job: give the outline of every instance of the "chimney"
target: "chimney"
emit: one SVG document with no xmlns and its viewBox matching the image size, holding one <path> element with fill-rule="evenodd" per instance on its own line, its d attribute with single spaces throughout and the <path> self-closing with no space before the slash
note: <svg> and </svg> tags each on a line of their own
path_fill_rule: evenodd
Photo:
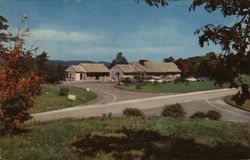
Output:
<svg viewBox="0 0 250 160">
<path fill-rule="evenodd" d="M 139 60 L 139 64 L 144 65 L 146 61 L 147 63 L 148 61 L 148 60 Z"/>
</svg>

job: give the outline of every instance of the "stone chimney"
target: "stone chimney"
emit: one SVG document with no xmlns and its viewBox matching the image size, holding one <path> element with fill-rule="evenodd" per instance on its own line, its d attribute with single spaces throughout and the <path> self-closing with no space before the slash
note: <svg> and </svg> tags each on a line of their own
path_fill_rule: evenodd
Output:
<svg viewBox="0 0 250 160">
<path fill-rule="evenodd" d="M 144 65 L 146 63 L 144 62 L 148 62 L 148 60 L 142 60 L 144 59 L 140 60 L 139 59 L 139 64 Z"/>
</svg>

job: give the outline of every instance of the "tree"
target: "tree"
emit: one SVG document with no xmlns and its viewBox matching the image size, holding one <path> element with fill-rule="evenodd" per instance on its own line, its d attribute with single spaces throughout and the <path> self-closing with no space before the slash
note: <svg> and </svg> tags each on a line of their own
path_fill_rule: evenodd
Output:
<svg viewBox="0 0 250 160">
<path fill-rule="evenodd" d="M 65 71 L 66 67 L 61 64 L 59 64 L 56 66 L 52 64 L 48 63 L 47 65 L 46 63 L 46 70 L 45 68 L 46 76 L 45 81 L 46 83 L 50 83 L 55 84 L 53 83 L 58 83 L 64 79 L 65 77 Z"/>
<path fill-rule="evenodd" d="M 65 77 L 65 69 L 67 68 L 60 63 L 58 65 L 54 64 L 50 64 L 49 61 L 48 57 L 46 52 L 44 52 L 39 55 L 33 58 L 33 60 L 34 62 L 32 67 L 37 69 L 40 75 L 44 77 L 44 82 L 47 83 L 56 84 L 63 80 Z"/>
<path fill-rule="evenodd" d="M 202 59 L 201 56 L 197 56 L 193 57 L 190 57 L 186 59 L 188 66 L 188 70 L 187 75 L 196 76 L 200 75 L 199 74 L 198 70 L 199 70 L 201 59 Z"/>
<path fill-rule="evenodd" d="M 111 69 L 114 65 L 119 64 L 128 64 L 128 62 L 126 58 L 125 59 L 125 55 L 124 57 L 122 52 L 118 52 L 120 53 L 117 53 L 117 55 L 115 59 L 114 59 L 110 65 L 110 67 Z"/>
<path fill-rule="evenodd" d="M 182 72 L 182 75 L 185 76 L 187 75 L 188 71 L 188 65 L 187 60 L 185 60 L 181 58 L 179 60 L 178 58 L 175 62 L 175 63 Z"/>
<path fill-rule="evenodd" d="M 4 18 L 4 17 L 0 15 L 0 31 L 7 30 L 8 29 L 8 25 L 5 23 L 7 23 L 7 19 Z M 8 40 L 8 35 L 6 33 L 2 32 L 0 32 L 0 44 L 3 42 L 7 42 Z"/>
<path fill-rule="evenodd" d="M 188 10 L 193 11 L 198 7 L 204 7 L 204 9 L 210 13 L 214 12 L 219 10 L 225 17 L 232 16 L 239 18 L 234 24 L 230 25 L 220 25 L 216 26 L 212 24 L 206 24 L 203 28 L 195 30 L 197 31 L 194 33 L 199 35 L 199 44 L 202 48 L 206 44 L 213 43 L 221 46 L 221 53 L 219 53 L 218 60 L 214 68 L 210 78 L 215 80 L 217 85 L 221 85 L 225 83 L 229 83 L 231 87 L 241 87 L 241 91 L 234 97 L 237 101 L 238 104 L 243 104 L 245 100 L 250 98 L 249 84 L 245 83 L 242 81 L 237 82 L 238 78 L 243 74 L 250 75 L 250 47 L 249 49 L 250 43 L 250 0 L 193 0 L 192 4 Z M 168 5 L 167 0 L 143 0 L 151 6 L 156 6 L 156 7 Z"/>
<path fill-rule="evenodd" d="M 33 54 L 31 52 L 23 50 L 23 43 L 19 43 L 11 50 L 3 47 L 0 53 L 0 56 L 3 60 L 4 64 L 0 66 L 0 119 L 3 124 L 3 129 L 5 133 L 10 133 L 21 123 L 29 119 L 30 117 L 29 112 L 28 114 L 28 109 L 33 106 L 33 97 L 40 93 L 40 85 L 42 82 L 42 76 L 35 70 L 28 70 L 30 71 L 25 70 L 29 62 L 32 58 Z"/>
<path fill-rule="evenodd" d="M 211 77 L 212 74 L 213 76 L 215 69 L 216 71 L 216 67 L 215 67 L 218 63 L 218 56 L 213 52 L 209 52 L 211 53 L 207 53 L 205 56 L 201 56 L 201 58 L 199 62 L 198 70 L 197 71 L 198 75 L 202 76 Z"/>
<path fill-rule="evenodd" d="M 229 83 L 231 87 L 241 87 L 241 91 L 238 92 L 234 97 L 239 105 L 244 103 L 245 100 L 250 98 L 249 84 L 242 81 L 238 82 L 238 78 L 243 74 L 250 75 L 250 47 L 249 49 L 250 43 L 250 1 L 248 0 L 194 0 L 189 10 L 195 10 L 199 6 L 204 6 L 205 10 L 210 13 L 215 11 L 220 10 L 225 17 L 230 16 L 234 16 L 238 17 L 238 21 L 237 21 L 232 25 L 219 25 L 217 26 L 210 24 L 205 25 L 203 28 L 196 30 L 195 34 L 199 34 L 199 44 L 202 48 L 206 44 L 212 43 L 217 44 L 221 46 L 221 52 L 217 58 L 217 62 L 211 70 L 212 70 L 210 77 L 216 81 L 216 84 L 221 85 L 225 83 Z"/>
<path fill-rule="evenodd" d="M 41 71 L 42 63 L 38 63 L 37 59 L 40 56 L 33 56 L 32 50 L 28 50 L 24 49 L 24 40 L 22 36 L 26 34 L 17 34 L 16 38 L 13 38 L 12 34 L 8 34 L 2 33 L 0 41 L 0 104 L 0 123 L 1 125 L 0 130 L 3 130 L 3 133 L 7 134 L 10 133 L 22 123 L 32 117 L 28 114 L 28 109 L 33 106 L 33 101 L 34 97 L 40 93 L 41 88 L 41 84 L 43 81 L 43 75 Z M 8 25 L 4 24 L 8 21 L 0 15 L 0 30 L 8 30 Z M 9 48 L 8 48 L 3 44 L 7 42 L 14 42 L 14 46 Z"/>
<path fill-rule="evenodd" d="M 176 60 L 172 57 L 167 57 L 169 58 L 164 58 L 163 62 L 174 62 Z"/>
</svg>

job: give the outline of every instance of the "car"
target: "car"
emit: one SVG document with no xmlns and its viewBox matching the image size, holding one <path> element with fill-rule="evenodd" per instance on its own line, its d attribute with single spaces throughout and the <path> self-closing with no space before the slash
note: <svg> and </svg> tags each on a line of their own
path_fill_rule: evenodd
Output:
<svg viewBox="0 0 250 160">
<path fill-rule="evenodd" d="M 185 77 L 185 81 L 190 82 L 194 82 L 198 80 L 194 77 L 187 77 L 186 79 Z"/>
<path fill-rule="evenodd" d="M 206 77 L 196 77 L 197 81 L 206 81 L 210 79 Z"/>
</svg>

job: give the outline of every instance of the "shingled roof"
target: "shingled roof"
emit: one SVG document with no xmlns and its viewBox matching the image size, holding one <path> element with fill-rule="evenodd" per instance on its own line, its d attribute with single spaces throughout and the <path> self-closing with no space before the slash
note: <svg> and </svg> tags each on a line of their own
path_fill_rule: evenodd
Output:
<svg viewBox="0 0 250 160">
<path fill-rule="evenodd" d="M 125 73 L 136 73 L 137 71 L 133 68 L 131 64 L 116 64 L 117 67 L 120 68 L 121 71 Z"/>
<path fill-rule="evenodd" d="M 71 65 L 72 68 L 77 72 L 86 72 L 86 71 L 82 66 L 78 65 Z"/>
<path fill-rule="evenodd" d="M 84 68 L 85 70 L 85 72 L 98 73 L 105 73 L 109 72 L 109 70 L 104 64 L 90 63 L 80 63 L 80 66 Z"/>
<path fill-rule="evenodd" d="M 171 62 L 155 62 L 145 61 L 144 64 L 140 64 L 139 62 L 134 62 L 131 64 L 133 64 L 137 66 L 141 69 L 145 71 L 145 72 L 152 73 L 164 73 L 168 72 L 175 73 L 180 73 L 181 71 L 177 66 L 175 63 Z"/>
</svg>

